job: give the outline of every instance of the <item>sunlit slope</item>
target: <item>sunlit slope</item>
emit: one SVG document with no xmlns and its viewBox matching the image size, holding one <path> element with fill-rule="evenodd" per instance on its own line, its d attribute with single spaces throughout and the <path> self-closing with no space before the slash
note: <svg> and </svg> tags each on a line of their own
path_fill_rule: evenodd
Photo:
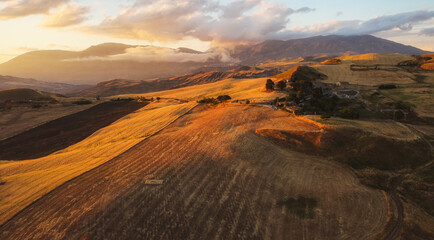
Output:
<svg viewBox="0 0 434 240">
<path fill-rule="evenodd" d="M 327 83 L 348 82 L 354 84 L 371 86 L 388 83 L 401 84 L 406 84 L 415 83 L 414 79 L 414 75 L 402 69 L 398 69 L 395 66 L 400 62 L 414 59 L 411 55 L 389 54 L 383 54 L 374 53 L 370 54 L 366 54 L 360 55 L 339 57 L 338 59 L 342 60 L 342 63 L 337 65 L 315 64 L 310 66 L 316 69 L 329 77 L 323 81 Z M 384 65 L 384 67 L 379 67 L 383 70 L 355 71 L 351 70 L 349 66 L 354 65 Z M 393 68 L 397 69 L 396 71 Z"/>
<path fill-rule="evenodd" d="M 63 150 L 59 151 L 47 156 L 38 159 L 19 161 L 4 161 L 0 163 L 0 176 L 5 184 L 0 186 L 0 224 L 4 222 L 28 205 L 63 183 L 106 162 L 124 152 L 144 139 L 154 134 L 164 128 L 194 107 L 197 103 L 186 103 L 182 104 L 170 103 L 152 103 L 137 111 L 96 132 L 84 140 Z"/>
<path fill-rule="evenodd" d="M 321 119 L 321 117 L 316 115 L 308 115 L 303 117 L 317 122 L 325 125 L 325 127 L 334 127 L 332 128 L 340 127 L 351 127 L 359 129 L 376 135 L 394 139 L 401 140 L 410 141 L 419 139 L 419 136 L 412 131 L 405 125 L 399 122 L 388 120 L 365 121 L 361 120 L 347 119 L 333 117 L 328 119 Z"/>
<path fill-rule="evenodd" d="M 272 140 L 257 134 L 258 130 L 305 131 L 312 134 L 319 134 L 323 130 L 320 125 L 292 117 L 286 112 L 253 105 L 228 105 L 215 107 L 199 106 L 156 135 L 106 164 L 76 178 L 42 198 L 8 223 L 0 227 L 0 239 L 78 239 L 86 234 L 96 239 L 312 239 L 379 239 L 388 220 L 388 200 L 382 192 L 362 185 L 350 169 L 323 157 L 301 153 L 277 144 Z M 296 213 L 278 203 L 286 199 L 304 197 L 315 199 L 317 204 L 311 217 Z M 161 186 L 146 185 L 146 177 L 150 174 L 165 181 Z"/>
<path fill-rule="evenodd" d="M 253 102 L 257 101 L 257 102 L 269 100 L 279 96 L 283 97 L 286 94 L 278 92 L 265 92 L 265 85 L 267 78 L 258 78 L 256 79 L 228 79 L 213 83 L 194 86 L 171 90 L 142 94 L 144 96 L 151 97 L 177 98 L 191 100 L 197 100 L 206 97 L 215 97 L 219 95 L 226 94 L 230 95 L 232 99 L 236 100 L 245 99 L 249 99 Z M 134 97 L 138 94 L 129 94 L 124 96 Z"/>
</svg>

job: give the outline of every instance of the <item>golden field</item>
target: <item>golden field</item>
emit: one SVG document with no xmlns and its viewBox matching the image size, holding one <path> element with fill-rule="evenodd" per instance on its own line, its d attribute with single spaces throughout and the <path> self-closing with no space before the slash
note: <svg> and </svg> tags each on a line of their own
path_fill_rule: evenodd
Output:
<svg viewBox="0 0 434 240">
<path fill-rule="evenodd" d="M 84 140 L 63 150 L 58 151 L 45 157 L 21 161 L 0 161 L 0 175 L 6 184 L 0 186 L 0 223 L 4 222 L 25 207 L 65 182 L 108 161 L 121 154 L 144 139 L 156 133 L 196 106 L 196 103 L 186 103 L 182 104 L 161 102 L 150 104 L 135 112 L 126 116 L 112 124 L 96 132 Z"/>
</svg>

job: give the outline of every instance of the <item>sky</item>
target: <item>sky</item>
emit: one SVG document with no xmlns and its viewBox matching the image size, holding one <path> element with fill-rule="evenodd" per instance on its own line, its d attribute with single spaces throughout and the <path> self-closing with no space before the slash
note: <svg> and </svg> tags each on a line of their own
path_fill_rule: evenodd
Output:
<svg viewBox="0 0 434 240">
<path fill-rule="evenodd" d="M 26 52 L 36 50 L 60 49 L 65 50 L 82 50 L 94 45 L 107 42 L 114 42 L 137 45 L 151 45 L 176 48 L 185 47 L 203 51 L 216 46 L 232 46 L 236 44 L 250 44 L 272 39 L 286 40 L 321 35 L 358 35 L 369 34 L 434 52 L 434 1 L 430 0 L 327 0 L 212 0 L 94 0 L 0 0 L 0 63 Z"/>
</svg>

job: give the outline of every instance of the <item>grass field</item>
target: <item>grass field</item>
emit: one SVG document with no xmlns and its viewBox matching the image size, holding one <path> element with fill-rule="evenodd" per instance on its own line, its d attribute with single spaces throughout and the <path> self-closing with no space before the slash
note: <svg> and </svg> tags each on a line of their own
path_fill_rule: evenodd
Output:
<svg viewBox="0 0 434 240">
<path fill-rule="evenodd" d="M 285 96 L 285 94 L 277 91 L 269 92 L 264 91 L 267 78 L 259 78 L 255 79 L 228 79 L 212 83 L 171 90 L 157 92 L 146 94 L 142 94 L 142 96 L 151 97 L 176 98 L 190 100 L 198 100 L 205 97 L 215 97 L 226 94 L 230 95 L 233 100 L 242 99 L 249 99 L 253 102 L 267 101 L 279 97 Z M 122 95 L 122 97 L 134 97 L 139 94 L 131 94 L 129 95 Z"/>
<path fill-rule="evenodd" d="M 411 87 L 401 88 L 386 90 L 381 90 L 382 94 L 396 101 L 401 101 L 406 102 L 411 104 L 417 114 L 421 117 L 425 117 L 434 118 L 434 104 L 433 91 L 430 85 L 427 87 Z"/>
<path fill-rule="evenodd" d="M 117 156 L 146 138 L 154 134 L 164 128 L 194 107 L 197 103 L 188 103 L 180 104 L 163 102 L 161 103 L 154 103 L 124 117 L 112 124 L 96 132 L 82 141 L 65 149 L 61 150 L 42 158 L 29 160 L 17 161 L 0 161 L 0 175 L 4 184 L 0 186 L 0 224 L 4 222 L 28 205 L 57 187 L 63 183 L 92 169 Z"/>
<path fill-rule="evenodd" d="M 335 118 L 335 117 L 327 119 L 321 119 L 320 116 L 308 115 L 306 118 L 316 121 L 327 126 L 336 127 L 353 127 L 372 133 L 376 135 L 399 140 L 403 140 L 410 141 L 415 140 L 420 137 L 414 133 L 408 127 L 401 123 L 390 120 L 380 120 L 378 119 L 374 121 L 370 120 L 352 120 L 340 118 Z"/>
<path fill-rule="evenodd" d="M 384 64 L 387 65 L 395 65 L 401 61 L 413 59 L 411 56 L 398 54 L 362 54 L 364 55 L 347 56 L 339 57 L 342 61 L 342 63 L 337 65 L 315 64 L 310 66 L 313 67 L 329 77 L 323 81 L 327 83 L 348 82 L 354 84 L 368 86 L 372 86 L 389 83 L 398 84 L 408 84 L 415 83 L 414 76 L 413 74 L 402 70 L 396 71 L 376 70 L 364 71 L 352 71 L 349 66 L 353 64 L 366 65 Z"/>
<path fill-rule="evenodd" d="M 256 129 L 301 130 L 315 132 L 322 131 L 317 125 L 291 117 L 285 112 L 257 106 L 227 106 L 209 107 L 201 105 L 158 134 L 146 140 L 117 158 L 76 178 L 47 195 L 26 209 L 0 228 L 0 238 L 5 239 L 57 238 L 62 239 L 78 239 L 85 236 L 89 239 L 256 239 L 374 239 L 384 234 L 390 212 L 386 198 L 381 191 L 363 186 L 349 168 L 319 156 L 307 155 L 284 148 L 255 133 Z M 162 185 L 147 185 L 146 180 L 149 175 L 165 181 Z"/>
</svg>

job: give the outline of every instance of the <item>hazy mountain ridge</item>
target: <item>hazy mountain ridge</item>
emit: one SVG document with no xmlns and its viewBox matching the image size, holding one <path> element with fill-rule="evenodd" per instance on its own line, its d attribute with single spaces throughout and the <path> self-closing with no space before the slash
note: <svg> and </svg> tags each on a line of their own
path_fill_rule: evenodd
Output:
<svg viewBox="0 0 434 240">
<path fill-rule="evenodd" d="M 0 90 L 8 89 L 21 88 L 29 88 L 49 92 L 53 92 L 63 94 L 74 92 L 84 89 L 90 87 L 86 85 L 74 85 L 63 83 L 51 82 L 47 82 L 34 79 L 26 78 L 21 78 L 10 76 L 0 76 Z"/>
<path fill-rule="evenodd" d="M 277 60 L 282 58 L 321 55 L 325 54 L 330 55 L 340 55 L 372 53 L 388 53 L 411 54 L 425 54 L 429 52 L 410 46 L 379 38 L 370 35 L 354 36 L 335 36 L 319 36 L 308 38 L 283 41 L 279 40 L 269 40 L 255 45 L 238 47 L 234 53 L 234 57 L 240 59 L 243 64 L 255 64 L 267 60 Z"/>
<path fill-rule="evenodd" d="M 99 44 L 82 51 L 68 51 L 56 50 L 36 51 L 28 52 L 0 65 L 0 74 L 9 75 L 25 78 L 30 78 L 43 79 L 47 81 L 71 83 L 72 84 L 88 84 L 97 83 L 108 79 L 119 78 L 138 80 L 157 78 L 168 77 L 189 73 L 204 65 L 204 63 L 191 61 L 181 62 L 171 61 L 170 58 L 163 61 L 156 61 L 142 62 L 133 55 L 130 60 L 127 54 L 126 57 L 118 59 L 111 59 L 112 56 L 120 56 L 125 55 L 128 49 L 145 48 L 149 51 L 155 51 L 158 57 L 158 51 L 165 51 L 171 53 L 176 53 L 194 55 L 203 54 L 194 50 L 189 50 L 185 48 L 179 49 L 162 48 L 149 46 L 138 46 L 110 43 Z"/>
<path fill-rule="evenodd" d="M 429 52 L 416 48 L 368 35 L 361 36 L 321 36 L 283 41 L 277 40 L 270 40 L 257 44 L 246 46 L 238 46 L 232 51 L 220 48 L 213 48 L 206 52 L 202 52 L 187 48 L 179 48 L 175 49 L 145 45 L 129 45 L 117 43 L 108 43 L 92 46 L 82 51 L 71 51 L 53 50 L 28 52 L 0 65 L 0 74 L 26 78 L 43 79 L 47 81 L 71 83 L 76 84 L 93 84 L 111 79 L 145 80 L 167 78 L 196 72 L 200 69 L 215 70 L 237 65 L 256 65 L 269 60 L 276 60 L 287 58 L 326 55 L 347 55 L 369 53 L 425 54 Z"/>
</svg>

